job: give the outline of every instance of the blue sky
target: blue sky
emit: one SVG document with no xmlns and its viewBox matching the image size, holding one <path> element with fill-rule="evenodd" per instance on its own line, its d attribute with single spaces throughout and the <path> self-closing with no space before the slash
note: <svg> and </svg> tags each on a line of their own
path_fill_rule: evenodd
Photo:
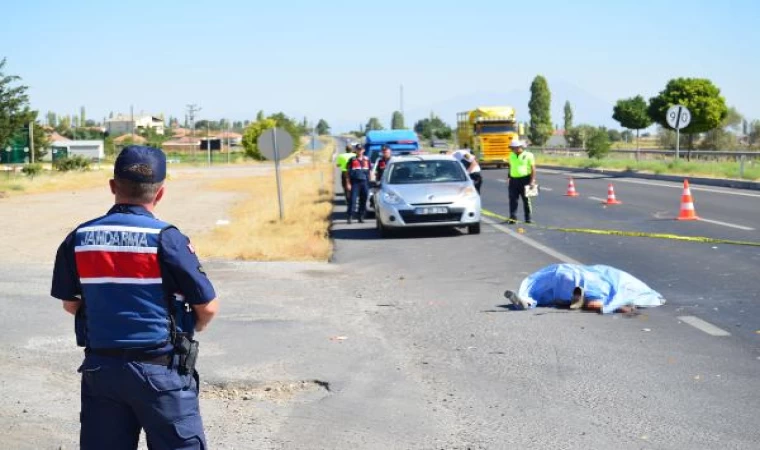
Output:
<svg viewBox="0 0 760 450">
<path fill-rule="evenodd" d="M 252 1 L 42 1 L 5 1 L 0 38 L 0 55 L 8 58 L 6 72 L 20 75 L 29 86 L 33 108 L 65 114 L 76 113 L 83 104 L 90 118 L 102 118 L 110 112 L 127 112 L 132 104 L 135 110 L 183 117 L 185 104 L 196 103 L 203 108 L 200 117 L 251 119 L 259 109 L 325 119 L 342 129 L 377 115 L 386 124 L 399 102 L 399 85 L 404 83 L 406 111 L 424 111 L 441 102 L 478 93 L 527 90 L 534 75 L 541 73 L 552 83 L 565 83 L 609 104 L 620 98 L 640 94 L 650 97 L 663 88 L 668 79 L 679 76 L 710 78 L 720 87 L 727 101 L 750 119 L 760 119 L 760 60 L 755 56 L 760 46 L 760 2 L 749 0 L 701 1 L 638 0 L 604 1 L 452 1 L 424 2 L 387 0 L 371 2 L 303 1 L 256 2 Z"/>
</svg>

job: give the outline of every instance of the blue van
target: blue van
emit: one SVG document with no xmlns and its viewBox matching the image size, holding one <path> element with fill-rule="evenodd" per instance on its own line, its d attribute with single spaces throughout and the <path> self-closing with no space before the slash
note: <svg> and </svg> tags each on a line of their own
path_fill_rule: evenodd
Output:
<svg viewBox="0 0 760 450">
<path fill-rule="evenodd" d="M 379 158 L 383 145 L 388 145 L 391 149 L 394 156 L 410 154 L 420 151 L 420 143 L 417 134 L 412 130 L 374 130 L 366 132 L 365 141 L 366 154 L 373 163 Z"/>
</svg>

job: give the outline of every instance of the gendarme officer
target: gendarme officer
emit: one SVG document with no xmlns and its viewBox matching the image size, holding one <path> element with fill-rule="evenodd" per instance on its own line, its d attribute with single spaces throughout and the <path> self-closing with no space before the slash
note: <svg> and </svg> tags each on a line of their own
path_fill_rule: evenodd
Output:
<svg viewBox="0 0 760 450">
<path fill-rule="evenodd" d="M 140 429 L 145 430 L 150 449 L 207 449 L 198 400 L 198 375 L 194 368 L 199 344 L 193 340 L 193 331 L 202 331 L 216 314 L 218 306 L 214 289 L 202 268 L 188 238 L 173 226 L 154 217 L 153 210 L 165 193 L 166 157 L 160 149 L 130 145 L 120 153 L 116 161 L 110 187 L 116 203 L 105 215 L 78 226 L 59 247 L 54 268 L 51 295 L 63 301 L 63 309 L 76 316 L 75 325 L 78 345 L 85 347 L 85 359 L 79 370 L 82 374 L 80 448 L 85 449 L 133 450 L 137 448 Z"/>
</svg>

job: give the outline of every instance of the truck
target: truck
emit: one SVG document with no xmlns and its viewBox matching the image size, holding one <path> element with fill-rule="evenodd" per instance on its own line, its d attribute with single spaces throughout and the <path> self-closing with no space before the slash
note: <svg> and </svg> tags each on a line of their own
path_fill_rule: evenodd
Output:
<svg viewBox="0 0 760 450">
<path fill-rule="evenodd" d="M 391 149 L 394 156 L 416 153 L 420 151 L 420 144 L 418 136 L 413 130 L 395 129 L 397 130 L 372 130 L 367 132 L 365 136 L 365 153 L 373 164 L 380 156 L 383 145 L 388 145 Z"/>
<path fill-rule="evenodd" d="M 517 121 L 515 109 L 508 106 L 493 106 L 491 107 L 479 107 L 475 109 L 463 112 L 457 114 L 457 139 L 459 147 L 470 149 L 477 158 L 481 166 L 490 166 L 500 168 L 509 165 L 510 147 L 512 140 L 517 139 L 523 134 L 522 127 Z"/>
</svg>

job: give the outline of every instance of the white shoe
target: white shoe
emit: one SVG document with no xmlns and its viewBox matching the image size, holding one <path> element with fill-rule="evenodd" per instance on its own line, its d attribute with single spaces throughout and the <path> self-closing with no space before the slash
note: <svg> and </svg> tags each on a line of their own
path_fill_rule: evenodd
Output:
<svg viewBox="0 0 760 450">
<path fill-rule="evenodd" d="M 530 308 L 531 304 L 527 301 L 522 299 L 515 293 L 512 291 L 508 290 L 504 292 L 504 297 L 510 301 L 514 306 L 520 309 L 526 310 Z"/>
</svg>

